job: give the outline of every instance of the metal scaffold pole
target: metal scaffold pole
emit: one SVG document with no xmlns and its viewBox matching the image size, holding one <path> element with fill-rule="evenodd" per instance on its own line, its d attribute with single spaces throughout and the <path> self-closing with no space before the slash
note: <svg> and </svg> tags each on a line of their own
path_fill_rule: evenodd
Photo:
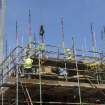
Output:
<svg viewBox="0 0 105 105">
<path fill-rule="evenodd" d="M 8 0 L 0 0 L 0 63 L 2 63 L 3 59 L 3 49 L 4 45 L 3 47 L 4 43 L 4 31 L 5 27 L 4 29 L 5 23 L 6 7 L 7 1 Z"/>
<path fill-rule="evenodd" d="M 1 87 L 2 97 L 2 105 L 4 105 L 4 98 L 3 91 L 3 87 Z M 2 86 L 3 84 L 3 70 L 4 66 L 2 69 Z"/>
<path fill-rule="evenodd" d="M 41 76 L 41 71 L 42 73 L 41 65 L 41 61 L 42 53 L 40 53 L 39 56 L 39 75 L 40 87 L 40 105 L 42 105 L 42 89 Z"/>
<path fill-rule="evenodd" d="M 18 105 L 18 97 L 19 99 L 18 94 L 18 86 L 19 88 L 18 84 L 19 80 L 17 79 L 19 78 L 18 75 L 18 70 L 19 68 L 17 63 L 17 67 L 16 70 L 17 68 L 16 73 L 16 105 Z"/>
<path fill-rule="evenodd" d="M 3 91 L 3 87 L 1 87 L 2 95 L 2 105 L 4 105 L 4 98 Z"/>
<path fill-rule="evenodd" d="M 62 41 L 61 46 L 63 49 L 65 45 L 64 40 L 64 19 L 65 18 L 61 17 L 61 27 L 62 37 Z"/>
<path fill-rule="evenodd" d="M 74 48 L 74 55 L 75 59 L 76 69 L 77 73 L 76 71 L 77 75 L 78 87 L 79 100 L 80 104 L 81 105 L 82 105 L 81 93 L 80 84 L 79 76 L 78 65 L 76 54 L 76 50 L 75 46 L 76 48 L 75 44 L 75 40 L 73 36 L 72 39 L 74 47 L 73 50 Z"/>
<path fill-rule="evenodd" d="M 94 25 L 95 24 L 91 23 L 91 30 L 92 40 L 92 44 L 94 57 L 96 57 L 96 50 L 97 52 L 96 47 L 96 35 L 94 29 Z M 97 82 L 99 85 L 99 78 L 97 68 L 96 69 L 96 74 Z"/>
<path fill-rule="evenodd" d="M 3 42 L 4 30 L 5 16 L 6 9 L 6 5 L 7 1 L 5 0 L 0 0 L 0 64 L 3 60 Z M 2 105 L 4 105 L 4 98 L 3 91 L 3 87 L 1 87 L 1 93 L 2 91 L 1 95 L 2 94 L 1 98 L 2 96 Z M 3 67 L 2 69 L 2 86 L 3 84 Z"/>
<path fill-rule="evenodd" d="M 18 95 L 19 91 L 18 89 L 19 85 L 18 82 L 19 84 L 19 74 L 18 76 L 19 71 L 18 73 L 19 69 L 18 71 L 19 67 L 18 62 L 19 64 L 18 59 L 18 48 L 17 48 L 16 55 L 16 105 L 19 105 L 19 95 L 18 97 L 19 93 Z M 18 43 L 19 45 L 18 40 L 18 32 L 17 28 L 18 22 L 16 20 L 16 46 L 18 47 Z"/>
</svg>

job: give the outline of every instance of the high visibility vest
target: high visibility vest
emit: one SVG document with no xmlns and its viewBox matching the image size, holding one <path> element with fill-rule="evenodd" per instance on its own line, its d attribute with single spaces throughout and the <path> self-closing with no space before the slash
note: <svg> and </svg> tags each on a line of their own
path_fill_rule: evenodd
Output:
<svg viewBox="0 0 105 105">
<path fill-rule="evenodd" d="M 45 51 L 45 45 L 46 44 L 42 43 L 38 45 L 37 50 L 42 51 L 42 52 Z"/>
<path fill-rule="evenodd" d="M 26 69 L 31 68 L 32 68 L 32 64 L 33 60 L 30 58 L 26 58 L 24 61 L 24 65 L 23 63 L 24 68 L 28 68 Z"/>
<path fill-rule="evenodd" d="M 70 49 L 65 48 L 64 51 L 64 52 L 66 56 L 67 60 L 73 60 L 74 59 L 74 55 L 73 54 L 70 50 Z"/>
</svg>

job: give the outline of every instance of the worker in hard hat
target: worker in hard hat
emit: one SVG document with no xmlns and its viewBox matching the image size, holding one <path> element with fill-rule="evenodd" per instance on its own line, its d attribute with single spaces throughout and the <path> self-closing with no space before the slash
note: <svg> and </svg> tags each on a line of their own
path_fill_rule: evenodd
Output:
<svg viewBox="0 0 105 105">
<path fill-rule="evenodd" d="M 45 50 L 45 44 L 43 43 L 41 43 L 37 46 L 37 50 L 41 52 L 44 52 Z"/>
<path fill-rule="evenodd" d="M 32 70 L 32 66 L 33 60 L 29 57 L 28 57 L 24 59 L 23 68 L 24 66 L 24 72 L 27 73 L 29 78 L 31 78 L 30 72 L 31 74 Z"/>
<path fill-rule="evenodd" d="M 44 43 L 44 35 L 45 31 L 44 30 L 44 26 L 42 25 L 40 26 L 40 30 L 39 34 L 41 38 L 41 42 Z"/>
<path fill-rule="evenodd" d="M 71 50 L 67 48 L 65 48 L 64 51 L 65 55 L 67 60 L 74 60 L 74 56 Z"/>
<path fill-rule="evenodd" d="M 94 62 L 89 65 L 91 70 L 96 70 L 100 65 L 100 63 L 98 62 Z"/>
<path fill-rule="evenodd" d="M 60 76 L 64 76 L 64 77 L 67 81 L 67 76 L 68 74 L 66 70 L 67 69 L 61 68 L 59 66 L 59 74 Z"/>
<path fill-rule="evenodd" d="M 96 99 L 96 104 L 94 105 L 100 105 L 101 104 L 102 105 L 100 99 Z"/>
</svg>

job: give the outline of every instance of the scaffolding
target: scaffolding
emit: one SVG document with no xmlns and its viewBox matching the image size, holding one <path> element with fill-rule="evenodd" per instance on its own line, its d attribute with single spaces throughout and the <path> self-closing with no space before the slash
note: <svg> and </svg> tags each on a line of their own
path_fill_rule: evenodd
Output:
<svg viewBox="0 0 105 105">
<path fill-rule="evenodd" d="M 0 64 L 2 62 L 4 58 L 3 57 L 3 45 L 4 31 L 5 19 L 6 5 L 6 0 L 0 0 Z"/>
<path fill-rule="evenodd" d="M 41 44 L 39 43 L 31 42 L 23 48 L 24 47 L 18 46 L 8 55 L 8 56 L 2 63 L 0 66 L 1 71 L 0 76 L 0 105 L 53 105 L 93 105 L 98 104 L 100 105 L 105 104 L 105 73 L 104 71 L 105 67 L 105 58 L 104 53 L 89 51 L 85 51 L 78 49 L 74 48 L 69 50 L 74 53 L 73 54 L 73 59 L 68 60 L 63 48 L 52 45 L 45 45 L 45 50 L 46 51 L 42 52 L 37 47 Z M 33 58 L 32 68 L 31 72 L 24 72 L 24 75 L 22 75 L 24 70 L 22 69 L 23 67 L 24 58 L 27 56 L 27 52 L 31 58 L 32 60 Z M 63 69 L 63 74 L 59 71 Z M 32 77 L 28 78 L 28 76 L 29 75 Z M 31 43 L 31 49 L 29 46 Z M 94 55 L 94 52 L 96 56 L 92 56 Z M 84 55 L 82 54 L 84 51 Z"/>
</svg>

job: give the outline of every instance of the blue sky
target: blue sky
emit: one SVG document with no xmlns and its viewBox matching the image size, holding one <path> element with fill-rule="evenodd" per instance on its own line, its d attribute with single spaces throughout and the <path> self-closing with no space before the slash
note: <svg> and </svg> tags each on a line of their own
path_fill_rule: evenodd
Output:
<svg viewBox="0 0 105 105">
<path fill-rule="evenodd" d="M 18 26 L 20 43 L 21 45 L 21 38 L 23 35 L 24 44 L 28 42 L 28 12 L 29 8 L 31 10 L 32 24 L 32 33 L 36 35 L 38 41 L 39 40 L 38 38 L 39 28 L 40 24 L 44 24 L 45 31 L 45 35 L 46 39 L 45 38 L 46 43 L 60 46 L 61 42 L 61 28 L 60 19 L 63 15 L 64 19 L 64 26 L 65 42 L 65 46 L 67 47 L 71 47 L 72 45 L 72 36 L 74 36 L 75 34 L 76 40 L 77 48 L 82 48 L 92 49 L 91 35 L 90 30 L 90 23 L 94 23 L 96 35 L 96 44 L 97 48 L 102 48 L 104 44 L 104 42 L 102 42 L 100 36 L 102 28 L 105 24 L 105 12 L 104 14 L 105 6 L 105 0 L 7 0 L 6 16 L 5 29 L 5 39 L 9 40 L 8 41 L 8 47 L 9 45 L 12 49 L 13 48 L 17 45 L 13 43 L 15 43 L 16 42 L 15 27 L 16 20 L 18 20 Z"/>
</svg>

